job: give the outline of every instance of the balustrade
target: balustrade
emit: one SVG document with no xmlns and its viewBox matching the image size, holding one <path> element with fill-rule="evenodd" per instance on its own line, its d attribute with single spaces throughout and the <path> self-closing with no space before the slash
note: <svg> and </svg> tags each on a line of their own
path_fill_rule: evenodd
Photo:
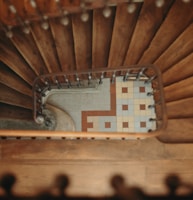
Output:
<svg viewBox="0 0 193 200">
<path fill-rule="evenodd" d="M 152 98 L 153 102 L 152 102 L 147 105 L 147 109 L 155 111 L 155 116 L 150 117 L 149 122 L 155 123 L 155 127 L 147 129 L 148 134 L 141 133 L 134 131 L 129 131 L 129 128 L 126 135 L 125 132 L 127 131 L 111 131 L 111 134 L 100 133 L 104 131 L 94 131 L 94 135 L 95 139 L 98 132 L 98 137 L 107 138 L 112 138 L 111 136 L 116 134 L 118 138 L 128 138 L 142 138 L 159 135 L 166 126 L 167 119 L 162 82 L 161 78 L 161 74 L 157 68 L 151 64 L 147 66 L 131 66 L 129 67 L 125 66 L 114 69 L 110 69 L 106 68 L 83 71 L 78 71 L 63 73 L 65 72 L 49 74 L 39 76 L 35 81 L 33 90 L 34 94 L 34 120 L 38 123 L 45 123 L 44 117 L 44 110 L 46 107 L 47 100 L 50 95 L 57 91 L 61 93 L 65 96 L 68 91 L 74 91 L 74 94 L 83 91 L 87 91 L 86 89 L 90 89 L 89 91 L 96 91 L 100 87 L 106 87 L 103 83 L 105 79 L 109 80 L 111 84 L 122 84 L 117 82 L 121 80 L 125 84 L 131 82 L 135 83 L 138 82 L 143 83 L 145 87 L 148 86 L 152 90 L 145 92 L 147 91 L 141 91 L 146 93 L 146 98 Z M 78 134 L 78 131 L 85 132 L 84 130 L 79 130 L 71 135 L 77 137 L 82 137 L 83 134 Z M 88 138 L 92 137 L 92 131 L 86 131 Z M 131 105 L 123 105 L 123 110 L 129 108 L 127 107 Z M 146 105 L 142 104 L 140 109 L 143 110 Z M 145 122 L 141 122 L 141 127 L 145 126 Z M 127 127 L 128 125 L 123 122 L 123 126 Z M 106 127 L 110 126 L 107 122 Z M 139 87 L 143 90 L 144 90 L 144 87 Z"/>
</svg>

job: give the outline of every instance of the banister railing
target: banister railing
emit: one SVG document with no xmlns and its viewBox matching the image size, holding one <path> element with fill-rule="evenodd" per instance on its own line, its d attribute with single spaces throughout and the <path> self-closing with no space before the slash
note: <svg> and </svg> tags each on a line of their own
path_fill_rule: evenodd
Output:
<svg viewBox="0 0 193 200">
<path fill-rule="evenodd" d="M 9 172 L 10 173 L 3 174 L 0 179 L 0 200 L 19 200 L 17 199 L 24 200 L 43 200 L 47 199 L 52 200 L 59 200 L 57 199 L 63 200 L 70 199 L 68 200 L 77 199 L 88 199 L 93 200 L 91 199 L 105 200 L 103 199 L 109 200 L 116 199 L 123 200 L 127 199 L 138 200 L 176 200 L 174 199 L 181 200 L 193 200 L 193 187 L 192 183 L 182 181 L 180 176 L 174 173 L 172 174 L 168 174 L 164 179 L 164 185 L 167 189 L 167 193 L 163 194 L 149 194 L 145 192 L 144 188 L 134 185 L 127 185 L 125 182 L 126 177 L 118 174 L 115 174 L 110 178 L 109 183 L 113 190 L 113 194 L 107 194 L 94 196 L 86 195 L 78 196 L 74 195 L 70 195 L 66 192 L 70 187 L 70 179 L 68 174 L 58 174 L 54 179 L 51 186 L 45 186 L 44 190 L 40 190 L 36 195 L 30 196 L 21 195 L 15 194 L 15 185 L 17 185 L 17 178 L 14 174 Z M 97 185 L 97 190 L 101 191 L 100 189 Z"/>
<path fill-rule="evenodd" d="M 46 102 L 50 94 L 53 94 L 53 91 L 58 91 L 64 94 L 69 90 L 75 92 L 79 90 L 83 91 L 84 89 L 95 90 L 103 84 L 103 80 L 107 78 L 109 79 L 111 84 L 115 84 L 117 76 L 125 83 L 131 81 L 135 82 L 140 81 L 147 85 L 151 86 L 152 90 L 146 93 L 147 98 L 150 97 L 153 99 L 153 104 L 148 105 L 148 109 L 155 109 L 155 117 L 149 119 L 149 121 L 155 123 L 155 130 L 148 129 L 147 134 L 136 132 L 127 132 L 127 133 L 112 131 L 109 133 L 93 131 L 93 132 L 82 131 L 70 132 L 71 131 L 59 133 L 65 137 L 79 137 L 98 138 L 144 138 L 159 135 L 166 126 L 167 120 L 166 108 L 165 106 L 163 88 L 161 76 L 159 69 L 152 65 L 146 65 L 144 66 L 131 66 L 129 67 L 125 66 L 117 68 L 110 69 L 106 68 L 96 69 L 81 71 L 64 72 L 41 75 L 35 79 L 33 87 L 34 101 L 34 108 L 33 115 L 35 122 L 40 124 L 45 123 L 45 119 L 44 110 L 46 106 Z"/>
</svg>

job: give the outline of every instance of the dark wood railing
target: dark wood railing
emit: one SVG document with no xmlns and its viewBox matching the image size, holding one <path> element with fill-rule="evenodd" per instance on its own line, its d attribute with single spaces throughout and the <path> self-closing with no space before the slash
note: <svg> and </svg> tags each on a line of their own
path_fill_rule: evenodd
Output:
<svg viewBox="0 0 193 200">
<path fill-rule="evenodd" d="M 112 176 L 110 183 L 114 191 L 114 194 L 95 197 L 96 196 L 71 196 L 67 195 L 65 191 L 68 187 L 70 182 L 68 176 L 65 174 L 61 174 L 57 176 L 53 185 L 52 188 L 49 188 L 35 196 L 15 196 L 12 192 L 14 186 L 16 181 L 16 177 L 11 173 L 4 174 L 0 180 L 0 200 L 16 199 L 23 200 L 42 200 L 77 199 L 96 199 L 100 200 L 104 199 L 109 200 L 137 200 L 176 200 L 174 199 L 183 200 L 193 200 L 193 184 L 183 183 L 177 174 L 172 174 L 168 175 L 165 179 L 165 184 L 168 190 L 168 194 L 162 195 L 156 194 L 158 195 L 151 195 L 144 192 L 142 188 L 134 186 L 128 187 L 125 183 L 124 177 L 120 175 L 116 175 Z M 186 188 L 186 193 L 182 195 L 178 195 L 178 191 L 183 188 Z M 55 191 L 53 194 L 52 189 Z"/>
</svg>

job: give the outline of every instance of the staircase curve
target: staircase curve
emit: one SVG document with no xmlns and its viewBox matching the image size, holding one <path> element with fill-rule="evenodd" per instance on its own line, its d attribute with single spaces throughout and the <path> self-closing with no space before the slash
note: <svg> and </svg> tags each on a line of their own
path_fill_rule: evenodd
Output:
<svg viewBox="0 0 193 200">
<path fill-rule="evenodd" d="M 193 143 L 193 79 L 193 39 L 192 35 L 193 31 L 193 14 L 192 10 L 193 6 L 193 1 L 186 3 L 180 0 L 169 0 L 160 8 L 155 6 L 155 0 L 145 1 L 139 1 L 135 2 L 136 7 L 133 13 L 128 13 L 128 2 L 116 1 L 117 3 L 110 6 L 111 12 L 110 16 L 104 18 L 103 13 L 104 5 L 95 4 L 95 0 L 86 6 L 87 20 L 81 19 L 82 9 L 79 4 L 74 3 L 68 4 L 64 2 L 58 7 L 57 1 L 48 1 L 46 8 L 43 1 L 37 0 L 37 6 L 33 7 L 26 1 L 20 1 L 14 2 L 12 7 L 4 1 L 0 0 L 0 111 L 0 119 L 15 119 L 33 121 L 33 93 L 32 88 L 34 80 L 39 76 L 44 74 L 97 69 L 105 66 L 109 69 L 122 66 L 154 64 L 161 70 L 168 118 L 167 127 L 160 136 L 156 136 L 158 140 L 165 143 Z M 65 8 L 71 12 L 68 16 L 68 24 L 61 24 L 62 19 L 61 9 Z M 48 28 L 42 28 L 42 22 L 47 22 Z M 13 134 L 13 132 L 0 131 L 1 134 Z M 25 18 L 29 20 L 23 23 Z M 42 17 L 47 14 L 47 18 Z"/>
</svg>

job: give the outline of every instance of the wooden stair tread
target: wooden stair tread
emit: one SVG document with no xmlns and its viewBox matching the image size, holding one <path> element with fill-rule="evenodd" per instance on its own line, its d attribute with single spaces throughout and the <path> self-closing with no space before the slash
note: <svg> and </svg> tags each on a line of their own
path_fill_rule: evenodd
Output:
<svg viewBox="0 0 193 200">
<path fill-rule="evenodd" d="M 29 96 L 32 97 L 32 90 L 31 86 L 30 86 L 22 79 L 18 76 L 6 66 L 2 63 L 0 63 L 0 82 L 5 85 L 19 92 Z"/>
<path fill-rule="evenodd" d="M 16 106 L 24 108 L 31 109 L 33 108 L 32 98 L 26 95 L 20 93 L 0 83 L 0 94 L 1 92 L 0 98 L 0 102 L 12 105 L 16 105 Z"/>
<path fill-rule="evenodd" d="M 10 119 L 23 120 L 27 120 L 31 121 L 33 120 L 33 116 L 32 111 L 31 109 L 22 108 L 17 106 L 9 105 L 8 104 L 0 103 L 0 111 L 1 109 L 0 115 L 0 119 Z"/>
<path fill-rule="evenodd" d="M 179 119 L 169 119 L 168 122 L 166 130 L 165 129 L 161 135 L 157 137 L 161 142 L 168 143 L 192 143 L 193 141 L 193 131 L 192 133 L 193 127 L 193 118 L 183 118 Z"/>
<path fill-rule="evenodd" d="M 131 15 L 128 13 L 124 15 L 121 13 L 126 12 L 128 4 L 126 3 L 117 6 L 113 30 L 111 43 L 109 56 L 108 61 L 108 67 L 111 68 L 123 65 L 132 36 L 134 30 L 137 22 L 138 16 L 140 12 L 141 6 L 141 4 L 137 4 L 136 7 L 136 11 Z"/>
</svg>

